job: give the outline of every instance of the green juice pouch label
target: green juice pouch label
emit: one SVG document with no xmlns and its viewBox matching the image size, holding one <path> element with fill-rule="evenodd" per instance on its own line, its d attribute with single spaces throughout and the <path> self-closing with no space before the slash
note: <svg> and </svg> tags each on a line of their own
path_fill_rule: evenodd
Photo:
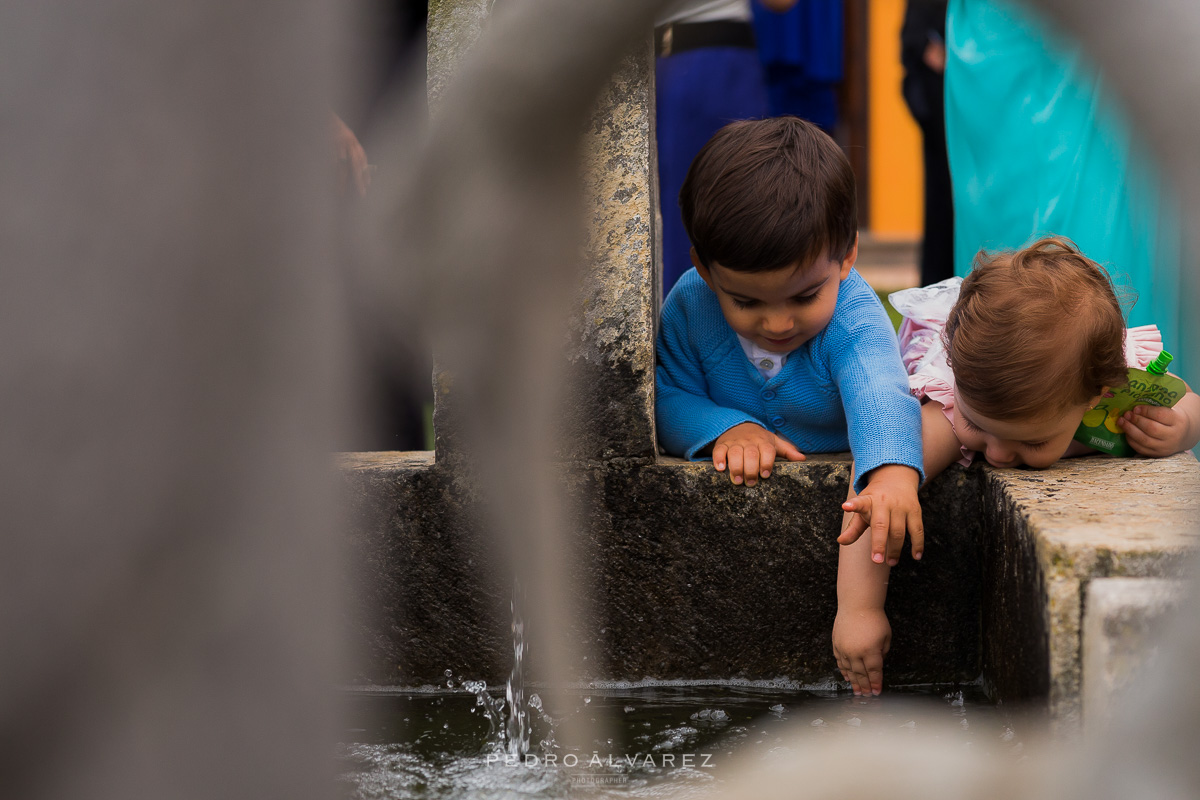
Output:
<svg viewBox="0 0 1200 800">
<path fill-rule="evenodd" d="M 1166 373 L 1166 367 L 1174 359 L 1170 353 L 1163 351 L 1144 370 L 1135 368 L 1128 369 L 1128 381 L 1126 385 L 1108 392 L 1096 406 L 1085 413 L 1073 439 L 1097 450 L 1116 456 L 1134 456 L 1135 452 L 1116 422 L 1126 412 L 1138 405 L 1173 407 L 1187 392 L 1185 381 Z"/>
</svg>

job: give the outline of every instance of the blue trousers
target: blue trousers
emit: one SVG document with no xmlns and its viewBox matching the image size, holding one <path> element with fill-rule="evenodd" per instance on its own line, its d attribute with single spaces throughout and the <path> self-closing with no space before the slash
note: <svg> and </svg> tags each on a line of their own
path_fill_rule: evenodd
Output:
<svg viewBox="0 0 1200 800">
<path fill-rule="evenodd" d="M 768 104 L 762 67 L 757 52 L 749 48 L 714 47 L 697 49 L 657 58 L 656 70 L 657 139 L 659 166 L 660 200 L 663 222 L 663 297 L 682 274 L 691 268 L 689 253 L 690 243 L 683 225 L 678 203 L 679 192 L 692 160 L 717 130 L 734 120 L 766 117 Z"/>
</svg>

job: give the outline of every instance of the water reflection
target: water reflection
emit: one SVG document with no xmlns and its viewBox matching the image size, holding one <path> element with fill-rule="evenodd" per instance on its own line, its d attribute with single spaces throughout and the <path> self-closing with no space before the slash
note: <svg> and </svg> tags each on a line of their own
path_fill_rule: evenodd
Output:
<svg viewBox="0 0 1200 800">
<path fill-rule="evenodd" d="M 563 696 L 564 706 L 546 710 L 536 693 L 528 701 L 534 745 L 523 755 L 512 754 L 503 737 L 501 697 L 469 691 L 352 695 L 354 723 L 339 746 L 344 795 L 351 798 L 510 797 L 638 796 L 685 797 L 723 786 L 726 777 L 748 764 L 783 761 L 816 742 L 852 749 L 865 742 L 900 739 L 913 742 L 934 742 L 1018 763 L 1024 758 L 1022 742 L 1015 732 L 1024 726 L 1001 708 L 990 704 L 979 686 L 932 688 L 865 699 L 833 690 L 790 690 L 729 685 L 604 689 L 592 688 Z M 586 723 L 604 715 L 611 720 L 610 733 L 579 747 L 561 747 L 553 737 L 553 726 L 573 718 Z"/>
</svg>

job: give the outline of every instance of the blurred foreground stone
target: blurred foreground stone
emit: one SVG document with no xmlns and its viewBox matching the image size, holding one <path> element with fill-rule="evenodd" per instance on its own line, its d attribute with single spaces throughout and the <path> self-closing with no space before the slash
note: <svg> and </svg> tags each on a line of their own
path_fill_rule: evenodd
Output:
<svg viewBox="0 0 1200 800">
<path fill-rule="evenodd" d="M 1145 675 L 1149 666 L 1158 658 L 1159 647 L 1167 615 L 1183 603 L 1186 584 L 1180 580 L 1123 577 L 1092 580 L 1087 589 L 1082 642 L 1082 707 L 1086 729 L 1090 734 L 1102 731 L 1111 720 L 1116 700 Z"/>
</svg>

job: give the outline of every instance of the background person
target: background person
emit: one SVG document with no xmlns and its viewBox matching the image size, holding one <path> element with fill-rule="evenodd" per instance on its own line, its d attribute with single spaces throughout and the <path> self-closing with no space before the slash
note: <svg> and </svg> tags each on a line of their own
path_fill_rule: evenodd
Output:
<svg viewBox="0 0 1200 800">
<path fill-rule="evenodd" d="M 768 116 L 767 93 L 763 70 L 756 47 L 750 0 L 683 0 L 669 6 L 656 22 L 656 129 L 662 226 L 662 292 L 664 298 L 682 274 L 691 268 L 688 239 L 679 212 L 678 195 L 692 160 L 716 131 L 731 121 Z M 762 0 L 771 11 L 784 11 L 797 0 Z"/>
</svg>

